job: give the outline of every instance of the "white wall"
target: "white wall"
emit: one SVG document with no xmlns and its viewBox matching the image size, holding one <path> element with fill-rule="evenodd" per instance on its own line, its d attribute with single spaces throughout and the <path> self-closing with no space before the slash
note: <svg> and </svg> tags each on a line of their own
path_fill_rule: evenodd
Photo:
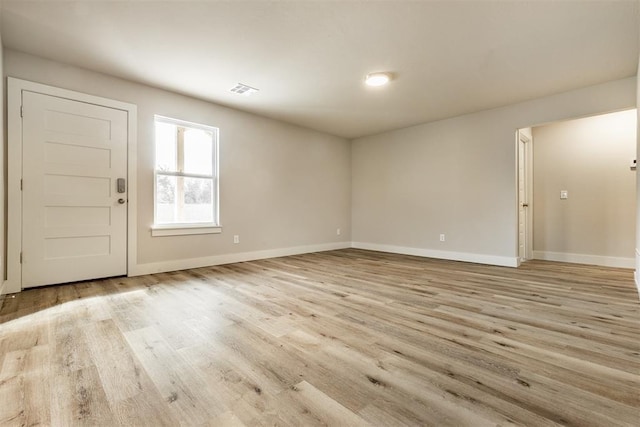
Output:
<svg viewBox="0 0 640 427">
<path fill-rule="evenodd" d="M 636 210 L 636 244 L 635 257 L 636 261 L 635 280 L 640 300 L 640 170 L 636 169 L 636 201 L 637 205 Z M 637 116 L 637 144 L 636 159 L 640 159 L 640 55 L 638 65 L 636 80 L 636 94 Z"/>
<path fill-rule="evenodd" d="M 354 140 L 352 146 L 352 239 L 358 247 L 503 265 L 517 265 L 517 229 L 516 152 L 515 133 L 517 129 L 539 124 L 635 107 L 635 92 L 636 78 L 628 78 L 509 106 L 425 124 Z M 445 234 L 445 242 L 439 242 L 439 234 Z"/>
<path fill-rule="evenodd" d="M 631 268 L 635 266 L 634 258 L 636 215 L 636 172 L 630 168 L 630 162 L 636 155 L 636 111 L 634 109 L 585 118 L 560 122 L 533 128 L 534 203 L 533 226 L 534 258 Z M 560 190 L 568 191 L 568 199 L 560 200 Z"/>
<path fill-rule="evenodd" d="M 636 78 L 624 79 L 509 106 L 357 139 L 353 142 L 183 96 L 10 50 L 5 50 L 4 74 L 24 79 L 132 103 L 138 105 L 138 264 L 141 273 L 313 249 L 346 246 L 351 239 L 355 246 L 503 265 L 515 265 L 517 254 L 516 146 L 515 131 L 519 128 L 634 107 L 636 103 Z M 153 217 L 152 200 L 152 123 L 153 113 L 221 127 L 221 218 L 224 229 L 223 235 L 188 236 L 151 238 L 149 230 Z M 242 236 L 239 246 L 232 243 L 234 233 Z M 441 233 L 446 235 L 445 243 L 438 240 Z M 342 228 L 342 236 L 336 236 L 337 227 Z"/>
<path fill-rule="evenodd" d="M 2 300 L 5 286 L 4 282 L 5 272 L 5 232 L 6 228 L 5 219 L 5 172 L 6 168 L 5 161 L 5 128 L 4 123 L 5 111 L 5 106 L 6 100 L 4 95 L 5 91 L 6 80 L 3 73 L 4 67 L 3 63 L 4 51 L 2 44 L 2 40 L 0 35 L 0 76 L 2 76 L 2 80 L 0 83 L 0 199 L 1 203 L 0 212 L 0 308 L 2 305 Z"/>
<path fill-rule="evenodd" d="M 154 88 L 7 49 L 5 53 L 5 75 L 136 104 L 138 109 L 138 200 L 137 273 L 176 269 L 274 255 L 348 246 L 350 238 L 350 144 L 347 140 Z M 153 168 L 154 164 L 153 125 L 154 114 L 215 126 L 220 128 L 220 216 L 223 234 L 161 237 L 151 237 L 150 230 L 153 220 Z M 233 235 L 240 235 L 240 244 L 233 244 Z M 336 235 L 336 228 L 341 228 L 342 234 Z"/>
</svg>

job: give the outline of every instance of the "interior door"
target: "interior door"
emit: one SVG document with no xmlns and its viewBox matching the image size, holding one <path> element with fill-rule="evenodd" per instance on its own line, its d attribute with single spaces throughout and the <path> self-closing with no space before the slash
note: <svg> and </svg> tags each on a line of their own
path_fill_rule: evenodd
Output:
<svg viewBox="0 0 640 427">
<path fill-rule="evenodd" d="M 519 204 L 518 219 L 518 243 L 519 247 L 518 254 L 521 261 L 532 258 L 529 249 L 531 243 L 529 240 L 530 233 L 529 226 L 529 217 L 531 213 L 529 189 L 529 149 L 530 141 L 528 137 L 518 132 L 518 200 Z"/>
<path fill-rule="evenodd" d="M 127 206 L 126 180 L 127 174 L 127 111 L 27 91 L 23 91 L 23 114 L 22 223 L 22 287 L 29 287 L 122 275 L 127 273 Z"/>
</svg>

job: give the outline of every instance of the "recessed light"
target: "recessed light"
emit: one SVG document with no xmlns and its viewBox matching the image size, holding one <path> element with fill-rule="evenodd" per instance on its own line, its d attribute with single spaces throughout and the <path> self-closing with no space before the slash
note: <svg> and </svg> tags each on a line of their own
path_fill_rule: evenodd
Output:
<svg viewBox="0 0 640 427">
<path fill-rule="evenodd" d="M 377 72 L 368 74 L 365 78 L 365 84 L 369 86 L 381 86 L 386 84 L 390 81 L 392 77 L 391 73 L 385 72 Z"/>
<path fill-rule="evenodd" d="M 254 93 L 258 91 L 259 91 L 259 89 L 240 83 L 239 82 L 236 86 L 230 89 L 230 92 L 246 96 L 249 96 Z"/>
</svg>

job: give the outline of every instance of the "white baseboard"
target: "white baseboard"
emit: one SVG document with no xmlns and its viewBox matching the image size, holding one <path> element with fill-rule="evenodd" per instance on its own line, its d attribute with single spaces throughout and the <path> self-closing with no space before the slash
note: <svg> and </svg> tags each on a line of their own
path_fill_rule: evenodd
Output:
<svg viewBox="0 0 640 427">
<path fill-rule="evenodd" d="M 135 276 L 225 264 L 317 252 L 353 248 L 409 255 L 432 258 L 467 262 L 508 267 L 516 267 L 520 264 L 518 257 L 510 257 L 436 250 L 360 242 L 339 242 L 333 243 L 292 247 L 249 252 L 236 253 L 196 258 L 139 264 L 129 269 L 129 276 Z M 533 252 L 534 259 L 542 259 L 546 260 L 627 268 L 634 268 L 634 260 L 636 269 L 634 275 L 635 283 L 640 297 L 640 249 L 636 249 L 635 260 L 631 258 L 613 257 L 538 251 Z M 8 281 L 3 281 L 0 285 L 0 296 L 4 294 Z"/>
<path fill-rule="evenodd" d="M 203 267 L 241 262 L 309 253 L 350 248 L 351 242 L 338 242 L 333 243 L 292 247 L 249 252 L 235 253 L 204 257 L 139 264 L 129 269 L 128 276 L 135 276 Z"/>
<path fill-rule="evenodd" d="M 352 242 L 352 247 L 354 248 L 416 256 L 457 261 L 461 261 L 499 266 L 514 267 L 518 267 L 518 257 L 510 257 L 469 253 L 436 250 L 388 245 L 371 243 L 357 242 Z"/>
<path fill-rule="evenodd" d="M 582 254 L 567 253 L 543 251 L 533 251 L 533 257 L 535 259 L 583 264 L 596 265 L 609 267 L 626 268 L 634 268 L 635 262 L 633 258 L 616 257 Z"/>
</svg>

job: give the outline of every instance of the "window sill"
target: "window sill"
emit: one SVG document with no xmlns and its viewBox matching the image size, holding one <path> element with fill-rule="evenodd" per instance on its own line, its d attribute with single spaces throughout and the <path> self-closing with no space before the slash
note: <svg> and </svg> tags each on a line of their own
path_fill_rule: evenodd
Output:
<svg viewBox="0 0 640 427">
<path fill-rule="evenodd" d="M 154 237 L 168 236 L 187 235 L 210 234 L 218 234 L 222 232 L 222 228 L 223 227 L 211 224 L 168 224 L 164 225 L 153 225 L 151 228 L 151 235 Z"/>
</svg>

